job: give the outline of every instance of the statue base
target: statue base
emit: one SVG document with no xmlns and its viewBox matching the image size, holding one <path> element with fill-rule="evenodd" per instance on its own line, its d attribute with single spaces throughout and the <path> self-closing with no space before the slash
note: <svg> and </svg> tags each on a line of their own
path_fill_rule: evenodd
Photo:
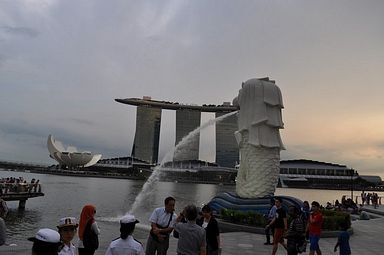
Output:
<svg viewBox="0 0 384 255">
<path fill-rule="evenodd" d="M 248 212 L 253 212 L 264 215 L 268 215 L 269 211 L 271 207 L 271 203 L 272 199 L 277 198 L 282 198 L 282 207 L 287 211 L 290 206 L 294 206 L 300 209 L 303 205 L 302 201 L 296 198 L 288 196 L 269 196 L 258 198 L 241 198 L 236 194 L 232 192 L 225 192 L 219 194 L 212 199 L 208 204 L 212 210 L 215 215 L 220 215 L 222 209 L 228 209 L 241 211 Z"/>
</svg>

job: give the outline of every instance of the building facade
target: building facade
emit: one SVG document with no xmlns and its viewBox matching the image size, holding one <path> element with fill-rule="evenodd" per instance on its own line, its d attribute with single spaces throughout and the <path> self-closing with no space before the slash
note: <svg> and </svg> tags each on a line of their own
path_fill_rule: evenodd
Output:
<svg viewBox="0 0 384 255">
<path fill-rule="evenodd" d="M 176 135 L 175 142 L 176 146 L 187 134 L 199 127 L 201 123 L 201 112 L 210 112 L 217 113 L 216 117 L 238 110 L 239 109 L 228 102 L 218 105 L 195 105 L 181 104 L 177 102 L 162 101 L 152 100 L 151 97 L 145 96 L 141 99 L 135 98 L 115 99 L 115 101 L 124 104 L 133 105 L 137 107 L 136 124 L 136 130 L 132 152 L 132 156 L 138 159 L 143 160 L 151 164 L 157 163 L 158 159 L 161 113 L 161 109 L 176 110 Z M 218 154 L 217 158 L 221 164 L 230 167 L 234 167 L 239 158 L 237 145 L 233 133 L 237 130 L 236 117 L 229 117 L 229 120 L 224 120 L 222 124 L 219 123 L 216 140 L 220 142 L 217 146 Z M 173 158 L 174 161 L 192 160 L 199 160 L 199 155 L 200 135 L 197 134 L 175 152 Z M 229 139 L 229 141 L 224 140 Z"/>
<path fill-rule="evenodd" d="M 220 166 L 234 168 L 239 162 L 239 149 L 234 134 L 238 128 L 237 123 L 237 114 L 230 116 L 218 123 L 216 123 L 216 163 Z M 229 112 L 216 112 L 215 117 L 217 118 L 224 115 Z"/>
<path fill-rule="evenodd" d="M 161 115 L 162 109 L 143 105 L 144 106 L 137 106 L 136 123 L 136 129 L 133 147 L 132 152 L 132 156 L 138 159 L 143 160 L 152 164 L 158 162 L 159 143 L 160 135 Z"/>
<path fill-rule="evenodd" d="M 199 127 L 201 123 L 201 111 L 192 110 L 185 109 L 176 110 L 176 133 L 175 146 L 186 136 L 192 131 Z M 176 150 L 174 154 L 174 161 L 189 160 L 199 160 L 199 154 L 200 134 L 197 134 L 194 136 Z"/>
</svg>

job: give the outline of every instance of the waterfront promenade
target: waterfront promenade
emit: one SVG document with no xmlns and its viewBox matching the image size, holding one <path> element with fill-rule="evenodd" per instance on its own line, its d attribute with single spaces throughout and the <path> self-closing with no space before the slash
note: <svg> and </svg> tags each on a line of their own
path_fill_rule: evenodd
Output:
<svg viewBox="0 0 384 255">
<path fill-rule="evenodd" d="M 350 239 L 350 243 L 353 255 L 383 255 L 384 243 L 381 236 L 384 231 L 384 217 L 369 220 L 354 221 L 352 225 L 354 233 Z M 222 255 L 253 254 L 270 254 L 272 247 L 263 245 L 265 241 L 264 235 L 241 232 L 234 232 L 230 233 L 225 233 L 221 234 L 222 238 Z M 19 247 L 0 246 L 0 254 L 5 255 L 18 254 L 22 255 L 26 254 L 30 254 L 31 247 Z M 321 249 L 324 255 L 333 254 L 339 254 L 332 252 L 337 238 L 321 238 L 320 243 Z M 104 255 L 106 249 L 109 244 L 110 240 L 100 239 L 100 248 L 96 251 L 95 255 Z M 168 255 L 176 255 L 177 239 L 171 238 Z M 375 209 L 371 206 L 366 206 L 366 208 L 384 216 L 384 206 Z M 280 255 L 287 254 L 281 246 L 276 254 Z M 146 240 L 143 234 L 143 238 L 138 238 L 145 246 Z M 138 229 L 135 231 L 146 231 L 142 229 Z M 309 254 L 307 252 L 302 254 Z"/>
</svg>

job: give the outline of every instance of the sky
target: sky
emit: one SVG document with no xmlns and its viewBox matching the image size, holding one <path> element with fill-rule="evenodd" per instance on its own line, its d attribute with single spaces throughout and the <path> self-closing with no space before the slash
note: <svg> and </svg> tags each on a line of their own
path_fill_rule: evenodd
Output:
<svg viewBox="0 0 384 255">
<path fill-rule="evenodd" d="M 384 152 L 384 87 L 382 83 L 384 70 L 384 1 L 378 0 L 359 1 L 355 0 L 253 0 L 192 0 L 135 1 L 121 0 L 0 0 L 0 160 L 5 160 L 54 164 L 45 145 L 49 134 L 66 144 L 77 147 L 79 151 L 89 151 L 103 154 L 104 158 L 130 155 L 135 131 L 136 107 L 114 102 L 115 98 L 151 96 L 155 100 L 172 101 L 189 104 L 220 104 L 237 96 L 241 83 L 251 78 L 271 77 L 281 89 L 284 102 L 283 118 L 285 126 L 281 133 L 286 150 L 281 152 L 281 159 L 307 159 L 346 165 L 363 174 L 378 174 L 384 178 L 383 156 Z M 163 110 L 160 144 L 160 158 L 175 144 L 175 112 Z M 201 133 L 201 147 L 200 156 L 202 160 L 214 161 L 214 128 L 208 128 Z M 214 116 L 209 113 L 201 115 L 203 123 Z"/>
</svg>

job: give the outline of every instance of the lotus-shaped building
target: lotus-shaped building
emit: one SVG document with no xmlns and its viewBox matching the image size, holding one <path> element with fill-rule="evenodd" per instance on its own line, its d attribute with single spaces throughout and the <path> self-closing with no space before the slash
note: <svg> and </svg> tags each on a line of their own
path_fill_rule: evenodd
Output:
<svg viewBox="0 0 384 255">
<path fill-rule="evenodd" d="M 98 154 L 93 155 L 91 152 L 78 152 L 76 148 L 72 146 L 68 146 L 66 150 L 61 142 L 54 139 L 52 135 L 48 136 L 47 144 L 48 150 L 50 154 L 50 157 L 57 161 L 61 166 L 68 166 L 69 168 L 84 167 L 88 167 L 93 165 L 97 163 L 100 159 L 102 155 Z"/>
</svg>

